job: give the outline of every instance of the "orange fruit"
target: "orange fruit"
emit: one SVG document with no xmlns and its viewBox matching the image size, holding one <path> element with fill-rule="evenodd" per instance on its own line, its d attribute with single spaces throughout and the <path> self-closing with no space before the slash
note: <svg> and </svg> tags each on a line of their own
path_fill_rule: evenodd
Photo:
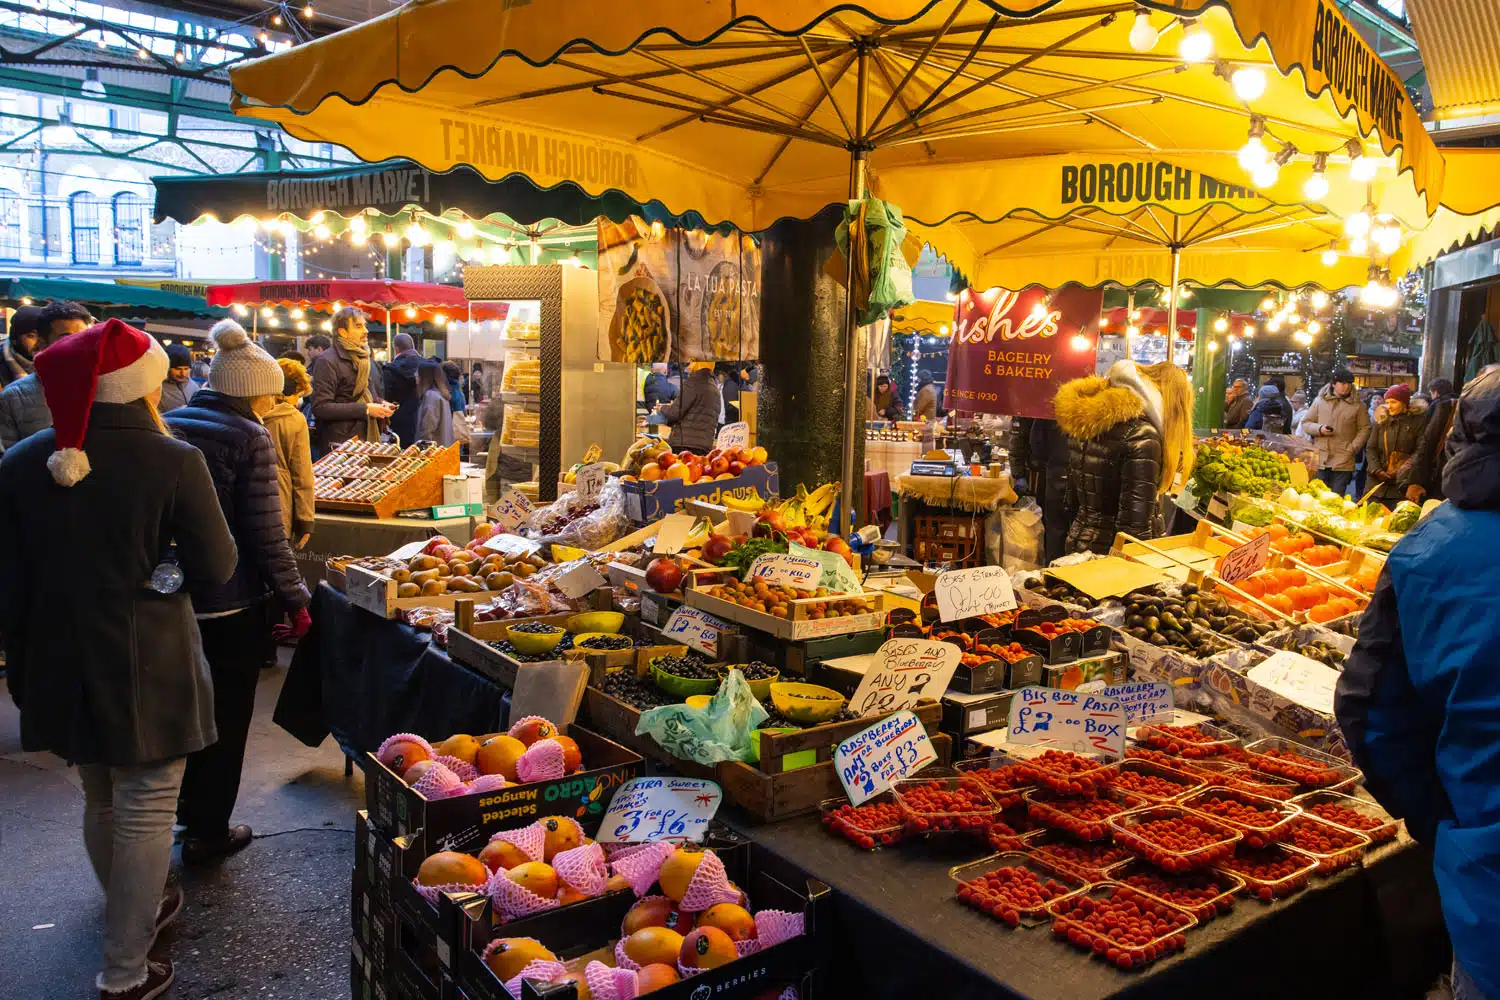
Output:
<svg viewBox="0 0 1500 1000">
<path fill-rule="evenodd" d="M 606 892 L 610 892 L 626 890 L 630 890 L 630 885 L 623 875 L 615 874 L 610 877 L 606 886 Z"/>
<path fill-rule="evenodd" d="M 671 901 L 660 897 L 643 899 L 634 904 L 623 918 L 621 928 L 623 935 L 628 936 L 638 930 L 654 926 L 673 930 L 679 934 L 685 934 L 695 926 L 694 914 L 681 912 Z"/>
<path fill-rule="evenodd" d="M 489 872 L 483 863 L 473 856 L 457 852 L 445 851 L 430 856 L 422 862 L 417 875 L 418 884 L 424 886 L 460 885 L 482 885 L 488 880 Z"/>
<path fill-rule="evenodd" d="M 660 466 L 655 463 L 648 463 L 641 471 L 639 478 L 643 481 L 657 481 L 661 479 L 663 474 Z"/>
<path fill-rule="evenodd" d="M 643 928 L 631 934 L 625 939 L 624 952 L 631 960 L 642 966 L 657 963 L 671 965 L 675 965 L 684 941 L 683 935 L 664 927 L 651 926 Z"/>
<path fill-rule="evenodd" d="M 573 819 L 563 816 L 550 816 L 542 818 L 545 834 L 544 860 L 550 862 L 557 853 L 581 846 L 583 836 L 581 826 Z"/>
<path fill-rule="evenodd" d="M 385 748 L 377 757 L 381 764 L 398 774 L 402 774 L 415 763 L 429 759 L 432 757 L 422 745 L 408 740 L 398 740 Z"/>
<path fill-rule="evenodd" d="M 502 938 L 494 946 L 485 963 L 503 983 L 518 975 L 531 961 L 557 961 L 556 957 L 550 950 L 533 940 L 522 938 Z"/>
<path fill-rule="evenodd" d="M 512 869 L 529 862 L 530 858 L 512 843 L 501 840 L 489 842 L 479 853 L 478 858 L 492 872 Z"/>
<path fill-rule="evenodd" d="M 557 900 L 560 905 L 567 905 L 571 903 L 578 902 L 590 898 L 588 895 L 566 883 L 562 883 L 557 896 Z"/>
<path fill-rule="evenodd" d="M 665 470 L 664 478 L 674 478 L 686 483 L 691 482 L 691 470 L 687 464 L 683 463 L 678 463 Z"/>
<path fill-rule="evenodd" d="M 697 927 L 712 927 L 721 930 L 732 940 L 736 941 L 753 939 L 758 935 L 753 917 L 744 907 L 730 903 L 720 903 L 712 906 L 697 916 Z"/>
<path fill-rule="evenodd" d="M 474 763 L 481 742 L 467 734 L 456 734 L 437 744 L 434 748 L 440 756 L 451 756 L 470 764 Z"/>
<path fill-rule="evenodd" d="M 642 967 L 637 973 L 637 995 L 644 994 L 681 981 L 680 976 L 673 966 L 659 963 L 654 963 Z"/>
<path fill-rule="evenodd" d="M 565 770 L 569 773 L 578 770 L 581 766 L 581 750 L 575 740 L 559 733 L 551 738 L 561 745 L 564 751 L 564 762 Z"/>
<path fill-rule="evenodd" d="M 680 901 L 686 893 L 689 883 L 706 853 L 703 849 L 690 846 L 684 846 L 676 849 L 663 863 L 658 874 L 658 880 L 665 895 L 674 900 Z"/>
<path fill-rule="evenodd" d="M 540 718 L 528 719 L 515 728 L 512 735 L 528 748 L 543 739 L 549 739 L 557 736 L 557 729 L 551 722 Z"/>
<path fill-rule="evenodd" d="M 584 973 L 576 971 L 566 973 L 553 980 L 553 984 L 558 984 L 572 982 L 575 986 L 577 1000 L 591 1000 L 591 993 Z"/>
<path fill-rule="evenodd" d="M 728 935 L 716 927 L 699 926 L 684 938 L 679 953 L 678 960 L 683 967 L 705 969 L 713 969 L 733 961 L 739 957 L 737 948 Z"/>
<path fill-rule="evenodd" d="M 507 871 L 506 877 L 511 881 L 546 899 L 553 899 L 558 895 L 559 878 L 552 866 L 542 862 L 528 862 Z"/>
<path fill-rule="evenodd" d="M 515 764 L 528 748 L 521 741 L 508 735 L 499 735 L 481 745 L 476 755 L 475 765 L 482 774 L 501 774 L 510 782 L 519 781 Z"/>
</svg>

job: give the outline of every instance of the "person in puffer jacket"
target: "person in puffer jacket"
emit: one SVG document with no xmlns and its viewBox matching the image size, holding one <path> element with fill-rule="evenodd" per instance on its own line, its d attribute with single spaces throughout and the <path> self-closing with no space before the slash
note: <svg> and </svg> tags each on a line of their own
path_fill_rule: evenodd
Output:
<svg viewBox="0 0 1500 1000">
<path fill-rule="evenodd" d="M 189 865 L 234 853 L 248 844 L 253 834 L 247 825 L 230 826 L 229 821 L 237 796 L 259 673 L 272 648 L 272 620 L 283 611 L 293 617 L 292 637 L 301 637 L 309 623 L 306 606 L 310 601 L 283 524 L 274 443 L 261 418 L 273 409 L 286 381 L 281 367 L 232 320 L 222 320 L 210 331 L 218 349 L 212 360 L 207 388 L 197 391 L 187 405 L 164 416 L 170 431 L 202 452 L 239 553 L 238 567 L 227 583 L 192 588 L 191 596 L 213 682 L 218 742 L 188 757 L 177 815 L 184 828 L 182 861 Z"/>
<path fill-rule="evenodd" d="M 1355 764 L 1365 772 L 1367 790 L 1393 815 L 1404 819 L 1411 837 L 1432 847 L 1434 873 L 1454 955 L 1452 995 L 1457 999 L 1500 997 L 1500 844 L 1500 756 L 1497 752 L 1496 722 L 1500 717 L 1500 676 L 1494 651 L 1500 632 L 1500 590 L 1494 586 L 1494 569 L 1500 557 L 1500 371 L 1491 371 L 1470 382 L 1459 397 L 1448 441 L 1442 488 L 1447 500 L 1411 528 L 1391 551 L 1360 624 L 1358 638 L 1337 684 L 1333 708 Z"/>
<path fill-rule="evenodd" d="M 1191 415 L 1191 388 L 1182 370 L 1167 362 L 1145 367 L 1123 359 L 1113 364 L 1106 377 L 1090 376 L 1071 381 L 1061 386 L 1053 403 L 1059 426 L 1069 439 L 1069 468 L 1065 508 L 1071 520 L 1066 551 L 1107 554 L 1118 531 L 1147 540 L 1163 533 L 1159 496 L 1190 475 L 1194 456 Z"/>
</svg>

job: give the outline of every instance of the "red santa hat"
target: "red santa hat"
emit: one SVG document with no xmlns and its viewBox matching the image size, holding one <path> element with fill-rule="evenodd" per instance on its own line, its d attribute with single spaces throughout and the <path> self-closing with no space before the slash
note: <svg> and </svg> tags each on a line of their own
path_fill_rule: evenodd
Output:
<svg viewBox="0 0 1500 1000">
<path fill-rule="evenodd" d="M 76 334 L 64 337 L 35 356 L 35 368 L 53 419 L 56 450 L 46 463 L 56 482 L 70 488 L 88 475 L 91 467 L 82 448 L 87 431 L 90 408 L 95 402 L 121 404 L 136 401 L 160 386 L 170 366 L 165 350 L 155 339 L 117 319 L 111 319 Z"/>
</svg>

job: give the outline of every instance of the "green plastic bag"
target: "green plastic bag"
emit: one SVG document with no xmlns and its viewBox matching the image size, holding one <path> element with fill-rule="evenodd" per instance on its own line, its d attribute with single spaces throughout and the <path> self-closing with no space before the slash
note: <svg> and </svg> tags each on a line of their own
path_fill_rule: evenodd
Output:
<svg viewBox="0 0 1500 1000">
<path fill-rule="evenodd" d="M 914 302 L 911 270 L 901 250 L 906 231 L 901 210 L 893 204 L 874 198 L 867 198 L 862 202 L 855 200 L 847 203 L 844 218 L 836 229 L 836 241 L 851 269 L 864 265 L 867 274 L 854 274 L 854 290 L 858 325 L 867 325 L 887 315 L 892 309 Z M 864 209 L 863 228 L 865 236 L 863 251 L 857 245 L 851 259 L 849 242 L 851 226 L 859 231 L 858 219 L 861 205 Z"/>
<path fill-rule="evenodd" d="M 636 735 L 649 734 L 672 756 L 706 765 L 732 760 L 745 760 L 751 757 L 751 734 L 769 715 L 755 697 L 739 669 L 732 669 L 707 707 L 700 709 L 690 708 L 684 703 L 662 706 L 642 713 L 636 729 Z"/>
</svg>

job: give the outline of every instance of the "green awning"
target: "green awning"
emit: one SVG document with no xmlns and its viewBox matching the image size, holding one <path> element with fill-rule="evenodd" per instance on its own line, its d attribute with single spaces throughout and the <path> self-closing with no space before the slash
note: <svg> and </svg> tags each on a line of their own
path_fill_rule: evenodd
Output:
<svg viewBox="0 0 1500 1000">
<path fill-rule="evenodd" d="M 27 304 L 42 304 L 51 300 L 71 300 L 84 304 L 98 318 L 142 319 L 151 318 L 221 318 L 228 315 L 228 309 L 209 306 L 204 298 L 156 289 L 94 281 L 21 277 L 0 280 L 0 303 L 12 309 Z"/>
</svg>

